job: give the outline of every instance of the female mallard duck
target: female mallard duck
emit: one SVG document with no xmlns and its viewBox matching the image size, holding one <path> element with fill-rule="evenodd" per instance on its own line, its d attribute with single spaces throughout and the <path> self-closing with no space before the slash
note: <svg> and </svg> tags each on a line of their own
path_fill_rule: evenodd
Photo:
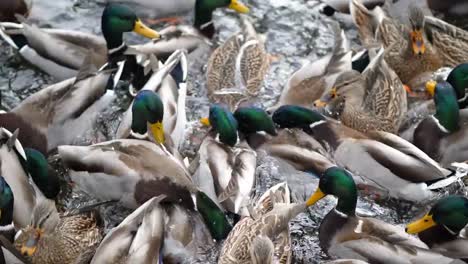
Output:
<svg viewBox="0 0 468 264">
<path fill-rule="evenodd" d="M 23 58 L 40 69 L 59 80 L 63 80 L 76 76 L 78 71 L 83 64 L 87 56 L 92 57 L 91 62 L 98 68 L 105 64 L 108 60 L 112 65 L 118 62 L 127 48 L 123 41 L 123 33 L 132 31 L 149 38 L 155 38 L 160 37 L 158 33 L 145 26 L 135 14 L 127 7 L 120 5 L 110 4 L 104 9 L 101 22 L 102 30 L 105 41 L 101 38 L 91 34 L 73 31 L 52 29 L 50 30 L 43 30 L 36 27 L 25 24 L 1 24 L 2 36 L 11 46 L 17 49 Z M 128 64 L 136 63 L 130 60 Z"/>
<path fill-rule="evenodd" d="M 74 263 L 80 256 L 94 251 L 103 237 L 101 223 L 99 216 L 94 212 L 69 216 L 60 216 L 53 201 L 44 199 L 39 201 L 32 212 L 32 218 L 29 226 L 23 229 L 15 241 L 15 245 L 21 253 L 29 258 L 31 262 L 36 264 L 69 263 Z"/>
<path fill-rule="evenodd" d="M 209 98 L 215 102 L 221 102 L 227 104 L 234 110 L 241 100 L 247 97 L 258 95 L 262 85 L 264 77 L 270 66 L 271 56 L 265 50 L 263 42 L 257 35 L 255 29 L 246 16 L 241 17 L 242 25 L 242 30 L 229 38 L 224 44 L 220 46 L 211 54 L 207 66 L 206 76 L 207 80 L 206 84 Z"/>
<path fill-rule="evenodd" d="M 429 92 L 434 95 L 434 100 L 436 107 L 436 113 L 424 119 L 417 127 L 414 132 L 413 140 L 414 144 L 434 159 L 440 162 L 443 166 L 447 166 L 456 161 L 461 162 L 468 159 L 468 154 L 466 151 L 468 147 L 464 140 L 468 131 L 465 127 L 460 127 L 460 119 L 458 102 L 455 91 L 451 85 L 447 82 L 441 82 L 434 85 L 428 86 Z"/>
<path fill-rule="evenodd" d="M 24 17 L 27 17 L 29 13 L 30 9 L 32 5 L 32 0 L 5 0 L 0 3 L 0 22 L 17 22 L 16 15 L 20 15 Z"/>
<path fill-rule="evenodd" d="M 356 71 L 349 71 L 342 73 L 338 76 L 332 89 L 319 100 L 314 103 L 317 106 L 326 106 L 331 114 L 338 117 L 345 125 L 364 133 L 374 130 L 378 130 L 396 133 L 404 117 L 407 110 L 407 100 L 405 91 L 401 82 L 392 69 L 390 69 L 384 59 L 384 49 L 380 49 L 375 58 L 374 57 L 368 66 L 361 75 Z"/>
<path fill-rule="evenodd" d="M 460 258 L 468 260 L 468 252 L 464 249 L 468 248 L 468 238 L 464 229 L 468 224 L 468 198 L 461 196 L 448 196 L 437 201 L 426 215 L 420 219 L 407 225 L 406 232 L 413 234 L 418 234 L 419 238 L 433 250 L 449 257 Z"/>
<path fill-rule="evenodd" d="M 327 214 L 320 224 L 319 233 L 320 247 L 332 257 L 361 259 L 373 263 L 450 263 L 454 260 L 428 250 L 426 245 L 418 239 L 406 234 L 403 228 L 397 227 L 377 219 L 356 216 L 356 206 L 358 195 L 355 183 L 352 175 L 344 169 L 337 167 L 333 167 L 326 170 L 320 178 L 319 184 L 317 190 L 308 201 L 308 205 L 312 205 L 329 194 L 339 198 L 336 207 Z"/>
<path fill-rule="evenodd" d="M 250 216 L 242 218 L 236 225 L 224 242 L 218 262 L 219 264 L 234 263 L 290 263 L 291 259 L 291 241 L 288 224 L 290 220 L 306 209 L 309 203 L 299 203 L 295 204 L 290 202 L 290 197 L 289 188 L 286 183 L 280 183 L 269 189 L 256 203 L 255 207 L 252 208 Z"/>
<path fill-rule="evenodd" d="M 160 263 L 161 255 L 161 251 L 163 244 L 165 226 L 164 221 L 164 211 L 159 203 L 164 197 L 154 197 L 147 201 L 139 207 L 132 213 L 125 218 L 118 226 L 109 231 L 97 248 L 91 263 L 97 263 L 102 264 L 109 263 Z"/>
<path fill-rule="evenodd" d="M 111 200 L 118 201 L 128 208 L 135 208 L 154 196 L 167 195 L 163 202 L 177 203 L 191 210 L 196 208 L 204 217 L 206 223 L 215 239 L 220 239 L 225 237 L 231 228 L 222 211 L 202 192 L 196 187 L 183 164 L 169 153 L 160 145 L 148 141 L 133 139 L 118 139 L 88 146 L 59 146 L 58 153 L 65 167 L 69 168 L 70 176 L 79 188 L 98 199 L 106 201 Z M 213 217 L 217 221 L 212 221 Z"/>
<path fill-rule="evenodd" d="M 362 177 L 356 177 L 356 181 L 366 186 L 372 186 L 387 196 L 413 201 L 424 201 L 435 193 L 429 189 L 427 183 L 440 180 L 451 174 L 451 171 L 442 168 L 433 160 L 415 146 L 393 134 L 381 131 L 364 134 L 345 126 L 339 122 L 326 118 L 316 111 L 298 106 L 281 106 L 273 115 L 273 121 L 282 128 L 301 128 L 324 146 L 328 153 L 332 153 L 332 157 L 336 164 L 346 168 Z"/>
<path fill-rule="evenodd" d="M 145 137 L 151 138 L 160 144 L 164 144 L 169 151 L 174 155 L 177 151 L 183 142 L 186 122 L 185 101 L 187 90 L 186 82 L 187 72 L 187 64 L 186 53 L 182 51 L 178 51 L 166 60 L 165 64 L 156 71 L 144 87 L 136 96 L 129 108 L 124 115 L 117 131 L 116 138 L 127 138 L 131 136 L 141 139 Z M 177 83 L 169 74 L 179 62 L 181 63 L 183 74 L 181 82 Z"/>
<path fill-rule="evenodd" d="M 272 112 L 277 108 L 283 105 L 299 105 L 307 107 L 313 107 L 313 102 L 321 97 L 325 91 L 332 88 L 337 76 L 344 71 L 351 70 L 351 52 L 349 49 L 349 44 L 344 33 L 337 24 L 332 24 L 335 36 L 335 44 L 333 52 L 316 61 L 307 63 L 303 66 L 290 77 L 286 85 L 283 89 L 278 101 L 275 105 L 268 110 Z"/>
<path fill-rule="evenodd" d="M 95 140 L 97 131 L 93 127 L 99 115 L 109 104 L 115 98 L 114 91 L 106 89 L 112 72 L 106 71 L 90 74 L 84 69 L 77 78 L 69 79 L 47 87 L 31 95 L 8 113 L 0 114 L 0 126 L 6 127 L 13 130 L 20 128 L 24 135 L 20 137 L 26 146 L 30 146 L 39 150 L 45 155 L 59 145 L 64 144 L 77 144 L 86 141 Z"/>
<path fill-rule="evenodd" d="M 423 87 L 425 82 L 429 80 L 431 73 L 444 66 L 444 60 L 441 56 L 443 51 L 438 48 L 433 38 L 426 33 L 426 26 L 424 14 L 421 9 L 415 6 L 410 7 L 409 11 L 410 29 L 396 21 L 393 18 L 386 16 L 384 11 L 380 7 L 376 7 L 373 11 L 370 11 L 357 0 L 353 0 L 350 4 L 351 12 L 355 23 L 358 28 L 361 40 L 366 46 L 383 45 L 385 49 L 385 60 L 396 73 L 403 83 L 415 90 Z"/>
</svg>

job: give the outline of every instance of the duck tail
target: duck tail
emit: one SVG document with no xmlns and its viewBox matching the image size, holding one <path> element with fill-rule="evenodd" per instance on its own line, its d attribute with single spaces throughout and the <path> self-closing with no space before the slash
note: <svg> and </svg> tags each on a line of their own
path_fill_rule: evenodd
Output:
<svg viewBox="0 0 468 264">
<path fill-rule="evenodd" d="M 229 233 L 232 229 L 232 226 L 229 222 L 227 218 L 225 213 L 218 207 L 214 201 L 210 199 L 208 195 L 201 191 L 197 191 L 196 196 L 196 208 L 200 213 L 213 238 L 217 240 L 225 239 Z"/>
</svg>

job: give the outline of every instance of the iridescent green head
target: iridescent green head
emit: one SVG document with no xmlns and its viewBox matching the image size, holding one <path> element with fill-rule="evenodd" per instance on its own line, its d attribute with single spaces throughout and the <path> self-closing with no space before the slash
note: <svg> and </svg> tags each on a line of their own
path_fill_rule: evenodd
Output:
<svg viewBox="0 0 468 264">
<path fill-rule="evenodd" d="M 164 134 L 163 122 L 164 112 L 164 108 L 163 103 L 159 95 L 152 91 L 148 90 L 141 90 L 136 96 L 133 103 L 132 108 L 132 122 L 131 127 L 132 131 L 142 135 L 147 133 L 149 127 L 153 137 L 158 143 L 164 144 L 165 139 Z"/>
<path fill-rule="evenodd" d="M 406 231 L 412 234 L 419 233 L 434 226 L 439 225 L 443 226 L 451 232 L 456 234 L 460 232 L 468 223 L 468 198 L 461 196 L 449 196 L 439 200 L 424 217 L 408 225 L 407 226 Z"/>
<path fill-rule="evenodd" d="M 57 196 L 60 191 L 60 182 L 58 177 L 54 171 L 50 169 L 47 160 L 42 153 L 34 149 L 28 148 L 24 149 L 27 159 L 27 160 L 24 164 L 25 169 L 29 174 L 37 186 L 48 199 L 53 199 Z"/>
<path fill-rule="evenodd" d="M 227 107 L 215 104 L 210 107 L 209 118 L 203 118 L 201 121 L 204 125 L 211 126 L 216 133 L 219 134 L 219 140 L 223 143 L 232 147 L 237 143 L 238 137 L 237 131 L 238 129 L 238 123 L 234 116 L 231 112 Z"/>
<path fill-rule="evenodd" d="M 238 123 L 239 131 L 246 135 L 251 134 L 262 131 L 274 136 L 277 135 L 274 124 L 271 117 L 267 114 L 265 110 L 255 107 L 242 107 L 235 110 L 234 116 Z"/>
<path fill-rule="evenodd" d="M 309 129 L 312 124 L 324 121 L 326 121 L 325 117 L 317 111 L 306 108 L 301 106 L 291 105 L 284 105 L 279 108 L 274 112 L 273 117 L 273 122 L 277 124 L 280 128 L 296 128 Z"/>
<path fill-rule="evenodd" d="M 249 8 L 247 7 L 238 0 L 196 0 L 195 9 L 195 27 L 200 28 L 204 26 L 205 24 L 210 22 L 212 18 L 212 13 L 218 8 L 228 8 L 240 13 L 249 13 Z"/>
<path fill-rule="evenodd" d="M 224 213 L 204 192 L 198 191 L 196 196 L 197 202 L 197 209 L 203 217 L 204 221 L 208 228 L 211 234 L 214 239 L 219 240 L 226 238 L 229 233 L 232 229 L 232 225 L 228 222 L 226 217 Z"/>
<path fill-rule="evenodd" d="M 107 44 L 107 48 L 110 50 L 120 47 L 123 43 L 123 33 L 133 31 L 145 37 L 153 39 L 154 38 L 159 38 L 159 34 L 142 23 L 141 21 L 131 9 L 123 5 L 117 4 L 108 4 L 105 8 L 102 15 L 101 20 L 101 27 L 103 35 L 106 40 Z"/>
<path fill-rule="evenodd" d="M 357 189 L 354 181 L 351 174 L 344 169 L 337 167 L 331 167 L 326 170 L 323 174 L 320 179 L 318 188 L 315 192 L 309 199 L 306 203 L 309 207 L 314 204 L 319 200 L 323 198 L 327 195 L 332 195 L 338 198 L 338 203 L 336 209 L 340 212 L 349 215 L 354 215 L 357 201 Z"/>
<path fill-rule="evenodd" d="M 459 126 L 459 108 L 457 100 L 456 95 L 452 86 L 447 82 L 438 82 L 435 87 L 434 100 L 436 107 L 436 113 L 434 116 L 445 129 L 451 132 L 458 130 Z"/>
<path fill-rule="evenodd" d="M 464 89 L 468 89 L 468 63 L 463 63 L 454 68 L 450 73 L 447 78 L 447 82 L 451 84 L 455 91 L 459 103 L 465 103 L 467 100 L 467 96 Z"/>
<path fill-rule="evenodd" d="M 8 184 L 2 176 L 0 176 L 0 226 L 5 226 L 11 224 L 13 220 L 13 210 L 14 198 L 13 193 L 9 185 Z"/>
</svg>

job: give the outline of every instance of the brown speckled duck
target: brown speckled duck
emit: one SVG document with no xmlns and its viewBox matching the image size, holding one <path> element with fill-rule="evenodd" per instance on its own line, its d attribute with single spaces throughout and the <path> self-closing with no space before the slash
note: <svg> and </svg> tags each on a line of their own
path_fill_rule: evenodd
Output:
<svg viewBox="0 0 468 264">
<path fill-rule="evenodd" d="M 103 237 L 99 216 L 94 212 L 83 214 L 64 216 L 60 216 L 53 201 L 47 200 L 42 200 L 38 202 L 33 210 L 31 223 L 28 227 L 24 228 L 15 241 L 15 245 L 22 254 L 28 256 L 33 264 L 73 263 L 84 256 L 92 256 L 94 251 Z"/>
<path fill-rule="evenodd" d="M 238 104 L 242 99 L 258 95 L 262 86 L 264 77 L 270 66 L 271 57 L 265 50 L 263 42 L 257 34 L 253 26 L 246 16 L 242 16 L 242 31 L 233 35 L 222 45 L 217 48 L 211 55 L 207 65 L 207 80 L 206 84 L 209 98 L 214 101 L 220 103 L 224 103 L 231 106 L 231 110 L 235 109 Z"/>
<path fill-rule="evenodd" d="M 405 91 L 401 82 L 393 70 L 389 67 L 384 59 L 384 49 L 380 49 L 378 53 L 372 60 L 369 65 L 362 74 L 356 71 L 348 71 L 341 74 L 337 79 L 334 86 L 329 93 L 325 94 L 322 99 L 315 102 L 315 106 L 326 106 L 332 115 L 339 118 L 345 125 L 365 133 L 372 130 L 379 130 L 396 133 L 400 125 L 407 110 L 407 100 Z"/>
</svg>

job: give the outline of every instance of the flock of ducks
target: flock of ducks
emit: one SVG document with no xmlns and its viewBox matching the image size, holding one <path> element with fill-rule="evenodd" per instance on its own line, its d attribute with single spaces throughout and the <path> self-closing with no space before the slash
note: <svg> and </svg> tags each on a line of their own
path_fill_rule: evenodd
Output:
<svg viewBox="0 0 468 264">
<path fill-rule="evenodd" d="M 264 43 L 247 16 L 240 17 L 242 29 L 212 51 L 206 70 L 206 91 L 212 104 L 207 117 L 200 120 L 207 133 L 190 163 L 182 151 L 187 122 L 185 102 L 187 94 L 189 62 L 203 48 L 210 47 L 215 30 L 211 15 L 217 8 L 227 8 L 246 14 L 250 10 L 237 0 L 150 1 L 134 0 L 156 19 L 194 12 L 194 26 L 172 26 L 157 32 L 145 25 L 129 7 L 113 3 L 107 4 L 102 14 L 102 37 L 75 31 L 39 28 L 24 21 L 16 24 L 17 14 L 28 15 L 26 2 L 9 0 L 16 9 L 1 9 L 0 35 L 25 61 L 60 81 L 31 95 L 10 111 L 0 114 L 0 214 L 2 257 L 10 263 L 182 263 L 210 250 L 219 240 L 222 244 L 217 263 L 292 263 L 292 245 L 288 222 L 328 195 L 337 197 L 337 205 L 322 219 L 318 236 L 321 248 L 337 263 L 463 263 L 468 261 L 468 200 L 466 195 L 441 195 L 449 185 L 462 185 L 468 169 L 468 137 L 463 113 L 467 104 L 468 72 L 468 32 L 434 17 L 425 15 L 417 6 L 409 8 L 409 23 L 401 23 L 389 15 L 390 2 L 381 7 L 370 1 L 351 0 L 342 6 L 351 14 L 362 43 L 362 50 L 351 50 L 343 31 L 336 24 L 330 25 L 335 37 L 335 46 L 331 53 L 305 65 L 289 78 L 276 104 L 266 109 L 252 106 L 261 93 L 263 80 L 274 57 L 265 51 Z M 250 198 L 256 182 L 257 154 L 259 150 L 287 162 L 296 169 L 321 175 L 316 191 L 305 201 L 292 201 L 287 181 L 273 186 L 257 199 Z M 67 170 L 74 187 L 105 203 L 116 202 L 134 211 L 117 226 L 105 234 L 104 222 L 94 205 L 74 211 L 58 212 L 55 201 L 64 181 L 51 169 L 46 157 L 56 153 Z M 404 228 L 371 218 L 358 216 L 356 211 L 359 190 L 375 194 L 374 198 L 390 197 L 419 204 L 435 201 L 423 217 Z M 125 86 L 134 97 L 112 138 L 106 138 L 94 130 L 100 114 L 117 97 L 113 90 Z M 145 44 L 129 46 L 124 43 L 123 34 L 132 31 L 152 40 Z M 433 74 L 442 67 L 449 67 L 448 74 Z"/>
</svg>

